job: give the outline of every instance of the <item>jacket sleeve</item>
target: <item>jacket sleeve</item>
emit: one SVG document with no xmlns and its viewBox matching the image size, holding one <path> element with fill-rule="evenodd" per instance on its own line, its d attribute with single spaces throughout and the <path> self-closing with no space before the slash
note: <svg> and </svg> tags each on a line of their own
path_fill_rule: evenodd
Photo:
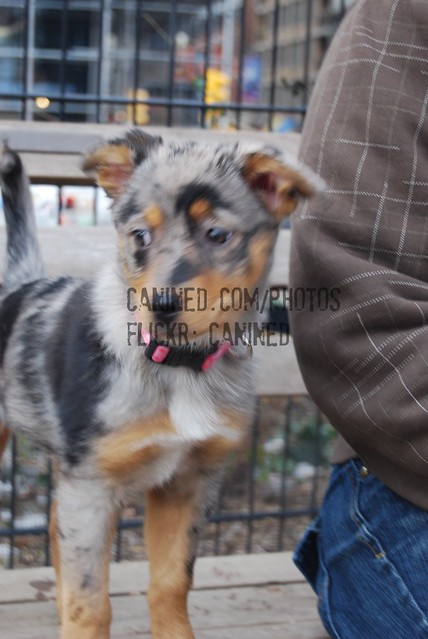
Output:
<svg viewBox="0 0 428 639">
<path fill-rule="evenodd" d="M 293 220 L 290 278 L 290 299 L 292 330 L 297 355 L 308 390 L 328 418 L 371 470 L 393 490 L 420 506 L 428 509 L 428 129 L 427 124 L 428 92 L 428 51 L 425 46 L 428 27 L 428 3 L 406 0 L 395 2 L 383 0 L 356 4 L 342 24 L 324 62 L 313 93 L 302 136 L 301 159 L 314 169 L 328 184 L 327 194 L 300 207 Z"/>
</svg>

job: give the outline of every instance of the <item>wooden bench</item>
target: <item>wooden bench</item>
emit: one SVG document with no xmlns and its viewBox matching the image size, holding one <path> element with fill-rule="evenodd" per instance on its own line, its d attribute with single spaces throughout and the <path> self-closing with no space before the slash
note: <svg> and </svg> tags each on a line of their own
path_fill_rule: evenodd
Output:
<svg viewBox="0 0 428 639">
<path fill-rule="evenodd" d="M 21 153 L 33 184 L 86 185 L 92 184 L 80 168 L 82 154 L 103 141 L 124 135 L 131 125 L 117 125 L 53 123 L 10 121 L 1 121 L 0 126 L 0 140 L 7 141 L 12 148 Z M 182 141 L 191 139 L 200 142 L 215 143 L 220 142 L 233 143 L 237 141 L 248 143 L 264 143 L 278 148 L 295 156 L 299 148 L 300 135 L 296 133 L 278 133 L 235 131 L 222 131 L 201 129 L 154 127 L 147 127 L 148 132 L 170 140 Z"/>
<path fill-rule="evenodd" d="M 329 639 L 317 615 L 315 595 L 292 562 L 290 552 L 259 555 L 199 558 L 196 563 L 194 588 L 190 595 L 189 608 L 197 639 Z M 55 590 L 53 568 L 31 568 L 2 572 L 0 582 L 0 623 L 2 639 L 58 639 L 58 624 L 54 602 Z M 113 609 L 112 639 L 127 639 L 150 636 L 146 598 L 149 576 L 147 561 L 111 565 L 110 591 Z"/>
</svg>

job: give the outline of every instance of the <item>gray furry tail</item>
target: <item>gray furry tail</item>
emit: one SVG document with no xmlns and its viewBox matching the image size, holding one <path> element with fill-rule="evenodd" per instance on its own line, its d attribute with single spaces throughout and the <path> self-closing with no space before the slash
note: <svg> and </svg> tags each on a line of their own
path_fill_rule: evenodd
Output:
<svg viewBox="0 0 428 639">
<path fill-rule="evenodd" d="M 4 274 L 3 291 L 7 293 L 17 289 L 26 283 L 39 279 L 44 276 L 43 262 L 37 237 L 34 210 L 31 196 L 29 180 L 18 154 L 4 144 L 0 152 L 0 180 L 7 231 L 7 254 Z"/>
</svg>

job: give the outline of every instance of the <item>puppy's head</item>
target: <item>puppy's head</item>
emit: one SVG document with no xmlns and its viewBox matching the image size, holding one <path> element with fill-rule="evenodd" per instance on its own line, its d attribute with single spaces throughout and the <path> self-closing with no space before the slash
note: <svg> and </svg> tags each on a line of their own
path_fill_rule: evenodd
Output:
<svg viewBox="0 0 428 639">
<path fill-rule="evenodd" d="M 245 310 L 243 301 L 252 296 L 269 268 L 276 236 L 282 220 L 292 212 L 301 198 L 311 197 L 320 189 L 317 179 L 310 171 L 295 162 L 284 161 L 275 150 L 247 148 L 238 146 L 204 146 L 193 143 L 164 143 L 161 139 L 139 131 L 131 131 L 124 139 L 116 140 L 93 151 L 85 160 L 84 169 L 95 175 L 97 182 L 113 200 L 113 219 L 119 235 L 119 245 L 124 275 L 132 293 L 137 315 L 146 326 L 158 323 L 185 325 L 189 339 L 200 341 L 208 335 L 211 326 L 237 321 Z"/>
</svg>

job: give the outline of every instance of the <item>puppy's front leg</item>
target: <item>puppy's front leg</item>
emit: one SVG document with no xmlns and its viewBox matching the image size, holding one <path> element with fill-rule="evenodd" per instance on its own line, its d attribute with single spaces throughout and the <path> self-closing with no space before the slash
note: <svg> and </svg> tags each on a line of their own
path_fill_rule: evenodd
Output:
<svg viewBox="0 0 428 639">
<path fill-rule="evenodd" d="M 89 480 L 81 478 L 61 475 L 57 491 L 57 531 L 59 555 L 60 600 L 58 607 L 61 611 L 61 639 L 108 639 L 110 635 L 111 608 L 108 596 L 108 575 L 110 552 L 117 516 L 117 505 L 114 494 L 100 480 L 93 478 Z"/>
<path fill-rule="evenodd" d="M 151 580 L 148 595 L 153 639 L 195 639 L 187 612 L 187 597 L 192 584 L 193 570 L 199 531 L 214 495 L 218 477 L 218 471 L 228 454 L 237 448 L 240 439 L 236 438 L 230 440 L 217 436 L 196 447 L 189 458 L 187 468 L 167 484 L 146 493 L 146 505 L 145 526 L 146 546 L 150 563 Z"/>
<path fill-rule="evenodd" d="M 196 547 L 200 508 L 199 486 L 195 487 L 195 481 L 191 482 L 187 479 L 175 479 L 163 487 L 149 491 L 146 495 L 145 533 L 147 550 L 150 563 L 151 581 L 148 596 L 153 639 L 194 639 L 187 611 L 187 596 L 192 583 L 192 570 Z"/>
</svg>

